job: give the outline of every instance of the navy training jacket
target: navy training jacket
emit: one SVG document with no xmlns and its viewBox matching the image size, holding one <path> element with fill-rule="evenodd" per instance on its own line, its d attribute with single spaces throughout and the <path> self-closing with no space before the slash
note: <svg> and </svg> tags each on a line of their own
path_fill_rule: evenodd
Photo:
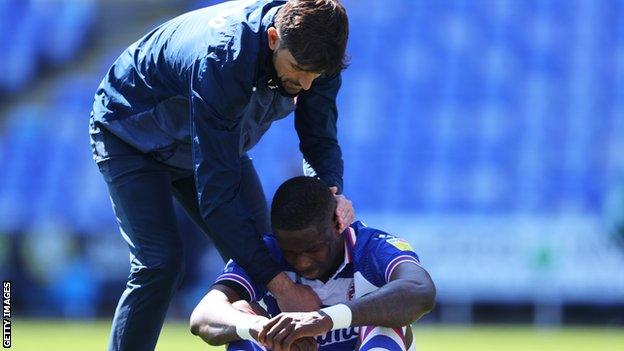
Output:
<svg viewBox="0 0 624 351">
<path fill-rule="evenodd" d="M 267 284 L 281 269 L 271 258 L 254 227 L 250 214 L 240 204 L 239 193 L 241 156 L 256 144 L 272 123 L 295 111 L 295 125 L 300 141 L 300 149 L 313 171 L 330 186 L 336 186 L 342 191 L 343 160 L 337 137 L 337 111 L 335 99 L 341 84 L 341 75 L 321 77 L 315 80 L 310 90 L 301 92 L 296 99 L 280 94 L 273 81 L 276 77 L 266 33 L 279 9 L 286 1 L 266 0 L 229 2 L 186 13 L 159 26 L 125 50 L 108 71 L 96 92 L 92 115 L 93 120 L 129 144 L 167 164 L 194 171 L 201 214 L 210 228 L 217 228 L 213 234 L 225 250 L 222 255 L 234 259 L 260 284 Z"/>
</svg>

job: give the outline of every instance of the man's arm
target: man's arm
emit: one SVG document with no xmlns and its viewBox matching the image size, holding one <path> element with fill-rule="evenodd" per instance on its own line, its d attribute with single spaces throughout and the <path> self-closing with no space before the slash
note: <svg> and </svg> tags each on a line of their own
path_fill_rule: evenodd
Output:
<svg viewBox="0 0 624 351">
<path fill-rule="evenodd" d="M 247 99 L 247 93 L 233 73 L 234 68 L 221 67 L 210 61 L 199 64 L 195 69 L 198 73 L 193 75 L 190 92 L 191 106 L 191 126 L 194 168 L 200 211 L 204 220 L 212 230 L 211 237 L 222 256 L 234 259 L 252 278 L 258 285 L 266 285 L 276 298 L 283 311 L 292 311 L 297 303 L 301 310 L 316 310 L 321 302 L 311 290 L 294 284 L 271 257 L 255 226 L 251 215 L 242 202 L 240 193 L 241 173 L 240 139 L 240 113 L 234 108 Z"/>
<path fill-rule="evenodd" d="M 343 166 L 342 153 L 337 138 L 337 114 L 336 97 L 341 85 L 341 74 L 317 79 L 310 90 L 301 92 L 298 98 L 295 113 L 295 127 L 300 140 L 300 149 L 304 156 L 304 173 L 309 176 L 317 176 L 325 182 L 336 196 L 337 203 L 336 216 L 339 222 L 339 230 L 341 231 L 351 224 L 355 217 L 352 203 L 342 195 L 343 187 Z"/>
<path fill-rule="evenodd" d="M 250 311 L 246 313 L 233 306 L 233 302 L 242 301 L 234 290 L 224 285 L 217 284 L 212 288 L 200 302 L 193 312 L 190 319 L 190 326 L 192 334 L 199 336 L 207 343 L 213 346 L 217 346 L 241 339 L 236 331 L 236 327 L 241 325 L 250 326 L 250 334 L 257 337 L 257 335 L 262 326 L 268 319 L 263 316 L 254 314 Z"/>
<path fill-rule="evenodd" d="M 200 212 L 211 231 L 211 236 L 222 256 L 233 259 L 246 270 L 258 284 L 265 285 L 280 272 L 279 266 L 271 258 L 268 251 L 255 227 L 251 214 L 243 203 L 240 192 L 242 175 L 240 147 L 241 121 L 241 108 L 248 99 L 248 92 L 237 77 L 237 67 L 230 67 L 233 63 L 222 66 L 217 62 L 207 59 L 196 64 L 192 74 L 189 94 L 191 102 L 191 127 L 193 162 Z"/>
<path fill-rule="evenodd" d="M 410 324 L 433 309 L 435 302 L 435 287 L 428 273 L 421 267 L 411 262 L 404 262 L 395 267 L 391 275 L 388 283 L 377 290 L 360 298 L 347 302 L 347 306 L 351 311 L 351 321 L 350 326 L 362 326 L 371 325 L 389 327 L 402 327 Z M 282 313 L 265 324 L 258 337 L 261 342 L 274 351 L 288 351 L 292 343 L 298 338 L 321 335 L 335 328 L 334 322 L 330 316 L 322 311 L 305 313 Z"/>
<path fill-rule="evenodd" d="M 310 90 L 301 92 L 298 97 L 295 113 L 295 126 L 300 142 L 300 149 L 306 161 L 318 177 L 324 181 L 329 187 L 336 186 L 338 195 L 343 191 L 343 166 L 342 153 L 337 140 L 337 116 L 336 97 L 341 84 L 341 74 L 330 77 L 325 77 L 315 80 Z"/>
</svg>

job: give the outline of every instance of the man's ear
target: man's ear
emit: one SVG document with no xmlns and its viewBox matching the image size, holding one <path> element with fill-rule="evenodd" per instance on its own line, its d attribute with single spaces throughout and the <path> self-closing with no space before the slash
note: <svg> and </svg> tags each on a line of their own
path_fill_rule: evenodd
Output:
<svg viewBox="0 0 624 351">
<path fill-rule="evenodd" d="M 274 27 L 270 27 L 267 31 L 268 40 L 269 48 L 273 51 L 275 51 L 279 46 L 279 40 L 280 42 L 279 34 L 276 28 Z"/>
</svg>

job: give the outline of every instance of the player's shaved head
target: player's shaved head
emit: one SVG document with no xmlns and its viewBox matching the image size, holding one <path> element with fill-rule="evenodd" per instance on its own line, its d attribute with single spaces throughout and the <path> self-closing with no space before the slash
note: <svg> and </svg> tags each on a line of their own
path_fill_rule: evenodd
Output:
<svg viewBox="0 0 624 351">
<path fill-rule="evenodd" d="M 337 205 L 334 196 L 326 184 L 322 181 L 316 178 L 300 176 L 291 179 L 282 184 L 276 192 L 273 198 L 271 209 L 271 221 L 274 231 L 284 230 L 289 231 L 301 230 L 312 227 L 315 227 L 320 230 L 333 225 L 334 213 Z"/>
</svg>

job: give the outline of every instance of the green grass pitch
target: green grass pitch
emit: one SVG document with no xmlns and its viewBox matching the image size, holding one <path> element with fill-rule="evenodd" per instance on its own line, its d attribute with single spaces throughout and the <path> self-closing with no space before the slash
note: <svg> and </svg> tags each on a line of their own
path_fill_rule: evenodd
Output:
<svg viewBox="0 0 624 351">
<path fill-rule="evenodd" d="M 482 326 L 470 327 L 448 326 L 424 326 L 415 328 L 417 351 L 487 351 L 491 350 L 520 351 L 620 351 L 624 350 L 624 329 L 610 328 L 542 328 L 510 326 Z M 17 319 L 12 321 L 12 350 L 25 351 L 45 350 L 49 351 L 96 350 L 104 350 L 106 346 L 110 323 L 102 321 L 75 321 L 69 322 L 54 320 L 46 321 Z M 160 351 L 213 350 L 223 350 L 223 348 L 211 347 L 190 334 L 186 325 L 180 322 L 167 322 L 164 327 L 156 349 Z"/>
</svg>

